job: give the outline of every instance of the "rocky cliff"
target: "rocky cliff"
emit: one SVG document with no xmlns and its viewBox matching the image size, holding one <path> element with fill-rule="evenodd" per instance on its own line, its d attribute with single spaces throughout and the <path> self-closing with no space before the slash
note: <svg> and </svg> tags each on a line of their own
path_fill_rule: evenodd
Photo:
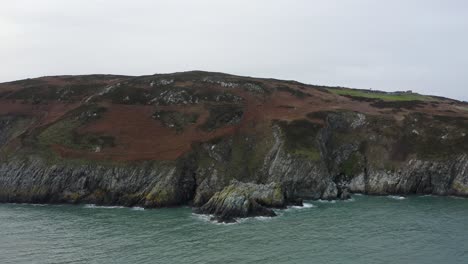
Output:
<svg viewBox="0 0 468 264">
<path fill-rule="evenodd" d="M 390 93 L 362 90 L 307 85 L 295 82 L 253 78 L 206 72 L 181 73 L 135 77 L 106 75 L 45 77 L 0 84 L 0 202 L 119 204 L 129 206 L 159 207 L 193 205 L 199 213 L 213 214 L 218 221 L 230 221 L 237 217 L 275 214 L 271 209 L 301 203 L 301 199 L 347 199 L 350 193 L 387 194 L 428 194 L 468 196 L 468 104 L 450 99 L 420 95 L 408 92 Z"/>
</svg>

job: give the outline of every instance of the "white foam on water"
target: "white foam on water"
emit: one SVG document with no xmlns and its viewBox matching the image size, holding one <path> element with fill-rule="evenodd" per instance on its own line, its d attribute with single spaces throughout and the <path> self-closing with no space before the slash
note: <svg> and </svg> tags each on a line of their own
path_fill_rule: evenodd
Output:
<svg viewBox="0 0 468 264">
<path fill-rule="evenodd" d="M 312 208 L 316 206 L 311 203 L 303 203 L 302 209 L 303 208 Z"/>
<path fill-rule="evenodd" d="M 432 197 L 436 197 L 430 194 L 426 194 L 428 195 L 422 195 L 418 196 L 419 198 Z"/>
<path fill-rule="evenodd" d="M 336 203 L 336 200 L 324 200 L 320 199 L 318 200 L 317 201 L 317 202 L 324 203 L 332 203 L 332 204 Z"/>
<path fill-rule="evenodd" d="M 422 195 L 416 196 L 420 198 L 425 198 L 430 197 L 439 198 L 446 197 L 456 199 L 467 199 L 467 197 L 458 196 L 454 196 L 450 195 L 446 196 L 441 195 L 425 194 L 427 195 Z"/>
<path fill-rule="evenodd" d="M 306 209 L 315 207 L 316 206 L 310 203 L 303 203 L 303 205 L 301 206 L 288 206 L 287 210 L 292 209 Z"/>
<path fill-rule="evenodd" d="M 214 221 L 209 221 L 212 223 L 216 225 L 228 226 L 233 225 L 239 224 L 243 221 L 239 221 L 239 219 L 234 219 L 237 221 L 235 222 L 229 222 L 229 223 Z"/>
<path fill-rule="evenodd" d="M 356 200 L 353 198 L 348 199 L 344 200 L 344 202 L 353 202 Z"/>
<path fill-rule="evenodd" d="M 239 224 L 250 221 L 268 221 L 272 219 L 274 217 L 260 216 L 255 217 L 239 218 L 235 218 L 235 222 L 226 223 L 224 222 L 219 222 L 215 220 L 212 220 L 214 216 L 214 215 L 199 214 L 193 213 L 192 212 L 192 217 L 198 220 L 209 223 L 217 225 L 224 225 L 222 226 L 234 225 Z"/>
<path fill-rule="evenodd" d="M 273 217 L 261 216 L 257 216 L 259 217 L 254 217 L 253 219 L 261 221 L 267 221 L 272 220 Z"/>
<path fill-rule="evenodd" d="M 41 206 L 39 207 L 48 206 L 52 204 L 45 204 L 29 203 L 8 203 L 6 204 L 16 205 L 20 205 L 35 206 Z"/>
<path fill-rule="evenodd" d="M 356 196 L 364 196 L 364 194 L 360 193 L 354 193 L 351 195 Z"/>
<path fill-rule="evenodd" d="M 131 207 L 131 210 L 142 211 L 146 210 L 142 207 Z"/>
<path fill-rule="evenodd" d="M 239 219 L 234 219 L 237 221 L 233 223 L 236 224 L 237 223 L 238 224 L 246 222 L 251 219 L 248 218 L 237 218 Z"/>
<path fill-rule="evenodd" d="M 396 200 L 403 200 L 407 198 L 403 196 L 388 195 L 390 196 L 387 196 L 388 198 Z"/>
<path fill-rule="evenodd" d="M 192 213 L 192 217 L 193 217 L 200 220 L 204 221 L 211 222 L 212 215 L 200 214 Z"/>
<path fill-rule="evenodd" d="M 120 209 L 125 208 L 127 207 L 121 206 L 100 206 L 93 204 L 88 204 L 84 205 L 84 208 L 95 209 Z"/>
<path fill-rule="evenodd" d="M 277 216 L 275 217 L 278 217 L 283 216 L 285 211 L 293 210 L 291 208 L 283 209 L 279 209 L 275 208 L 277 209 L 272 209 L 276 214 Z"/>
<path fill-rule="evenodd" d="M 213 217 L 213 215 L 200 214 L 192 213 L 192 217 L 198 220 L 209 223 L 214 224 L 221 224 L 216 221 L 211 220 Z"/>
</svg>

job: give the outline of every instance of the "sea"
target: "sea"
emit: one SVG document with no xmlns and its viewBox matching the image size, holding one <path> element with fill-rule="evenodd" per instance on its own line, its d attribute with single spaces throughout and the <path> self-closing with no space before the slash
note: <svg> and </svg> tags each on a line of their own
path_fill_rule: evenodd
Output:
<svg viewBox="0 0 468 264">
<path fill-rule="evenodd" d="M 370 263 L 374 264 L 383 263 L 468 263 L 468 199 L 453 197 L 421 196 L 376 196 L 354 195 L 350 201 L 308 201 L 303 205 L 276 210 L 277 218 L 262 217 L 243 219 L 231 224 L 224 224 L 211 221 L 210 216 L 194 214 L 189 207 L 150 209 L 91 205 L 0 204 L 0 263 L 130 263 L 319 263 Z"/>
</svg>

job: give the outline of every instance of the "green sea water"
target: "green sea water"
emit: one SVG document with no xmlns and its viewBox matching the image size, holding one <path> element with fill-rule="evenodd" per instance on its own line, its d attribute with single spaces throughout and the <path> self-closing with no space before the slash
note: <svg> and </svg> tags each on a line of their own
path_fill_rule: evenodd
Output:
<svg viewBox="0 0 468 264">
<path fill-rule="evenodd" d="M 413 196 L 407 198 L 359 196 L 355 195 L 351 201 L 324 202 L 320 201 L 311 201 L 300 207 L 277 211 L 280 216 L 273 218 L 253 218 L 234 224 L 218 224 L 209 221 L 208 217 L 194 215 L 189 207 L 147 210 L 139 208 L 99 207 L 88 205 L 50 205 L 0 204 L 0 263 L 374 263 L 468 263 L 468 199 L 449 197 Z"/>
</svg>

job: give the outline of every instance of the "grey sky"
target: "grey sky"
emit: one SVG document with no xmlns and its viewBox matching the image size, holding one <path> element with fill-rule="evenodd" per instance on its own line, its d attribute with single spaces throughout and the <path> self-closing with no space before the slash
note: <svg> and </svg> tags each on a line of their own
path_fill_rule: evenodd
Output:
<svg viewBox="0 0 468 264">
<path fill-rule="evenodd" d="M 0 11 L 0 81 L 47 75 L 107 73 L 137 75 L 192 70 L 218 71 L 242 75 L 296 80 L 307 83 L 387 90 L 408 90 L 468 100 L 468 1 L 462 0 L 287 0 L 212 0 L 194 1 L 186 0 L 150 1 L 30 0 L 2 1 Z"/>
</svg>

